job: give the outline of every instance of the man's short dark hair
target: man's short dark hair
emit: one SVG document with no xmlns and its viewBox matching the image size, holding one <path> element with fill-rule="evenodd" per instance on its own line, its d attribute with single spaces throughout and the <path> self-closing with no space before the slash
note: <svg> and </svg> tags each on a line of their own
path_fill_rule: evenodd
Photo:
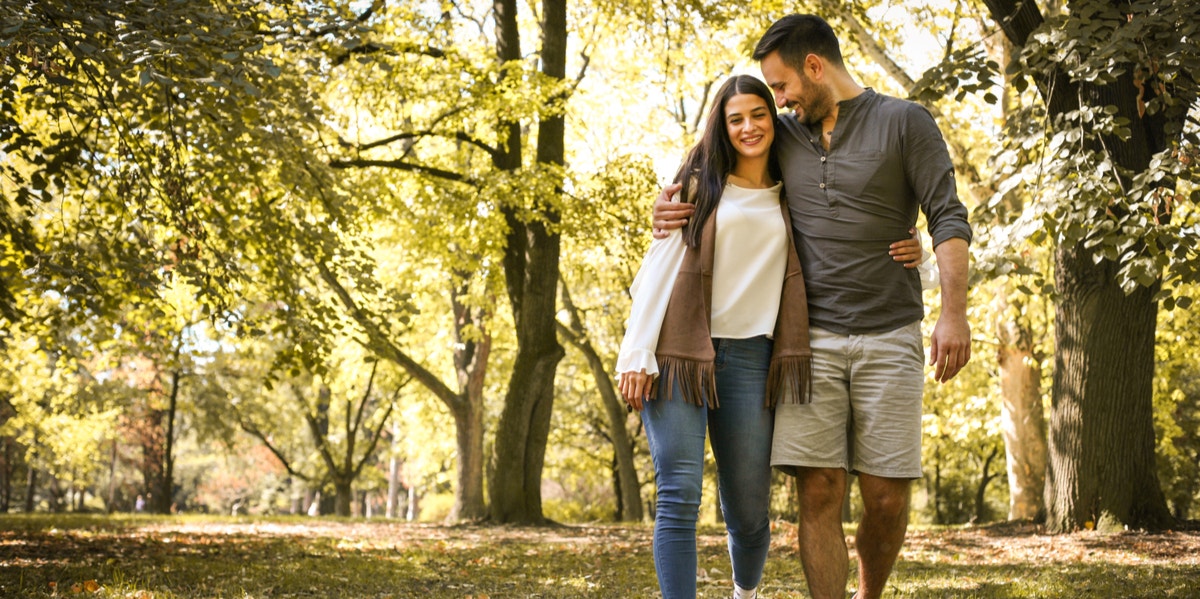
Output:
<svg viewBox="0 0 1200 599">
<path fill-rule="evenodd" d="M 778 51 L 784 64 L 794 69 L 799 73 L 803 73 L 804 60 L 807 55 L 814 54 L 839 67 L 844 66 L 838 39 L 831 26 L 819 16 L 808 14 L 792 14 L 784 17 L 775 22 L 760 39 L 752 55 L 753 59 L 760 61 L 773 52 Z"/>
</svg>

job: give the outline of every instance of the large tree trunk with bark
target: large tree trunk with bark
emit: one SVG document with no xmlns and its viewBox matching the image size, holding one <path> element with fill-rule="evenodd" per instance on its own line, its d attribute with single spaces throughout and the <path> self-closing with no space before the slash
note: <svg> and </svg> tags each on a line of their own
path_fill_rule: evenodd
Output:
<svg viewBox="0 0 1200 599">
<path fill-rule="evenodd" d="M 468 401 L 464 403 L 462 413 L 455 413 L 456 441 L 458 450 L 457 463 L 455 501 L 448 517 L 448 521 L 475 521 L 487 517 L 487 509 L 485 504 L 483 478 L 484 454 L 483 440 L 484 432 L 483 411 L 482 406 Z"/>
<path fill-rule="evenodd" d="M 1055 368 L 1049 438 L 1049 465 L 1046 492 L 1047 527 L 1057 533 L 1089 527 L 1159 529 L 1171 521 L 1155 471 L 1152 389 L 1158 283 L 1125 294 L 1117 282 L 1117 266 L 1108 260 L 1096 260 L 1080 241 L 1057 247 L 1055 269 L 1057 287 Z M 1051 122 L 1084 106 L 1114 107 L 1114 114 L 1131 122 L 1127 139 L 1110 136 L 1090 142 L 1092 149 L 1106 152 L 1125 173 L 1144 172 L 1154 154 L 1164 149 L 1168 126 L 1159 115 L 1143 114 L 1138 103 L 1154 91 L 1134 80 L 1135 64 L 1114 65 L 1112 82 L 1077 80 L 1063 69 L 1029 73 L 1047 106 Z M 994 20 L 1018 49 L 1046 22 L 1036 3 L 1013 0 L 983 0 Z M 1069 10 L 1082 9 L 1085 3 L 1098 7 L 1103 3 L 1069 2 Z"/>
<path fill-rule="evenodd" d="M 529 221 L 519 219 L 516 207 L 505 207 L 505 213 L 510 227 L 504 261 L 506 282 L 515 323 L 518 349 L 495 439 L 495 468 L 489 486 L 491 500 L 490 513 L 496 523 L 544 524 L 541 499 L 541 480 L 554 396 L 555 370 L 565 351 L 557 341 L 555 320 L 560 237 L 552 228 L 558 221 L 558 215 L 551 207 Z M 542 71 L 546 76 L 561 79 L 565 76 L 566 22 L 566 0 L 547 0 L 543 5 Z M 561 114 L 544 116 L 539 122 L 537 152 L 538 164 L 563 165 L 565 121 Z M 495 5 L 498 36 L 498 57 L 505 62 L 519 56 L 515 0 L 498 0 Z M 520 136 L 515 123 L 509 123 L 509 130 Z M 514 137 L 510 135 L 508 151 L 512 152 Z M 511 157 L 519 164 L 520 152 Z"/>
<path fill-rule="evenodd" d="M 334 511 L 335 515 L 342 517 L 347 517 L 351 516 L 352 506 L 354 496 L 352 487 L 353 479 L 349 479 L 339 477 L 334 479 L 335 497 L 335 506 Z"/>
<path fill-rule="evenodd" d="M 1026 305 L 1013 306 L 1018 316 L 1014 317 L 1003 294 L 1008 291 L 1005 287 L 998 296 L 1002 304 L 997 311 L 997 356 L 1002 407 L 1002 432 L 1005 443 L 1007 472 L 1010 496 L 1008 519 L 1041 521 L 1045 516 L 1044 504 L 1047 457 L 1046 425 L 1041 393 L 1041 367 L 1033 346 L 1033 331 L 1027 319 L 1020 315 Z"/>
<path fill-rule="evenodd" d="M 1055 371 L 1051 423 L 1049 480 L 1046 488 L 1047 526 L 1056 533 L 1091 526 L 1106 530 L 1133 528 L 1161 529 L 1171 521 L 1156 475 L 1152 399 L 1157 302 L 1153 299 L 1158 287 L 1141 287 L 1127 296 L 1116 282 L 1115 265 L 1105 259 L 1097 263 L 1082 244 L 1058 249 L 1056 283 L 1061 294 L 1057 306 Z"/>
<path fill-rule="evenodd" d="M 147 405 L 140 409 L 134 420 L 135 434 L 142 453 L 141 468 L 143 479 L 143 487 L 148 495 L 146 508 L 156 513 L 164 478 L 164 469 L 165 436 L 163 428 L 164 410 L 151 408 L 147 397 Z"/>
</svg>

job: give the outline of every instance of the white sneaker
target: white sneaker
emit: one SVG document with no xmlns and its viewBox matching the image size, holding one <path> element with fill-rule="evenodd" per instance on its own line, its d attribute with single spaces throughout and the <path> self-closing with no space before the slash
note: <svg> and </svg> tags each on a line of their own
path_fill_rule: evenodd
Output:
<svg viewBox="0 0 1200 599">
<path fill-rule="evenodd" d="M 757 599 L 757 592 L 756 588 L 747 590 L 740 587 L 735 583 L 733 595 L 733 599 Z"/>
</svg>

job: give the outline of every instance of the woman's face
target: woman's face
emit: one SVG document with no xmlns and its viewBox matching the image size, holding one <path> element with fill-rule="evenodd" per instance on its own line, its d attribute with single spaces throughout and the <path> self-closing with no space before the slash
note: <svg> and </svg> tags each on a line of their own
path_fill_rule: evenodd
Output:
<svg viewBox="0 0 1200 599">
<path fill-rule="evenodd" d="M 737 94 L 728 100 L 725 107 L 725 122 L 728 134 L 733 146 L 739 157 L 747 158 L 766 157 L 774 137 L 773 119 L 768 104 L 762 97 L 752 94 Z"/>
</svg>

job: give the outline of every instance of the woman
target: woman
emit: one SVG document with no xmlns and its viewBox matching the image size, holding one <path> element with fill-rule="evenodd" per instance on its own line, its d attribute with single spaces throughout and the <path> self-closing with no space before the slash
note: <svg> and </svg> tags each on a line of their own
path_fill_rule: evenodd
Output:
<svg viewBox="0 0 1200 599">
<path fill-rule="evenodd" d="M 696 597 L 697 558 L 695 529 L 699 511 L 706 430 L 710 432 L 733 571 L 735 598 L 755 598 L 770 543 L 768 514 L 773 405 L 779 401 L 808 402 L 811 351 L 808 347 L 807 304 L 786 203 L 781 201 L 781 175 L 770 151 L 775 132 L 776 110 L 771 91 L 757 78 L 743 74 L 729 78 L 717 92 L 703 136 L 688 155 L 675 178 L 683 186 L 678 195 L 697 205 L 689 224 L 652 243 L 631 289 L 633 307 L 618 361 L 619 389 L 631 407 L 641 412 L 655 468 L 657 504 L 653 545 L 656 571 L 664 599 Z M 908 240 L 895 246 L 896 260 L 911 262 L 921 258 L 919 241 Z"/>
</svg>

